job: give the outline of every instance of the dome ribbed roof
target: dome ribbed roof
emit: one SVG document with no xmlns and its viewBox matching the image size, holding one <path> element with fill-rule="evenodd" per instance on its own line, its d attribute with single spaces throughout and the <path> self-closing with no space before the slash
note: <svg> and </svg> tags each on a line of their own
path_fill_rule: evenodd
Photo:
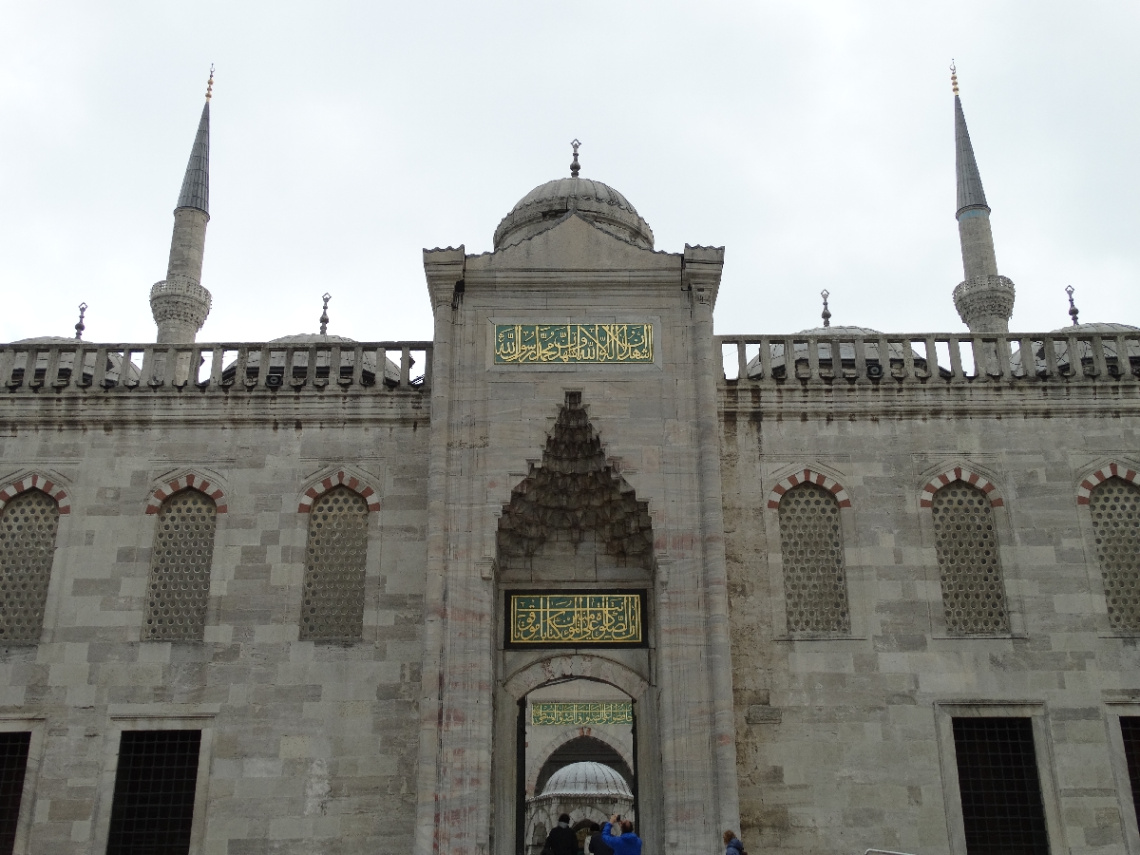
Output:
<svg viewBox="0 0 1140 855">
<path fill-rule="evenodd" d="M 632 798 L 632 793 L 626 780 L 614 769 L 603 764 L 591 761 L 573 763 L 560 769 L 551 776 L 543 790 L 542 796 L 602 796 Z"/>
<path fill-rule="evenodd" d="M 515 244 L 544 230 L 555 223 L 568 213 L 574 211 L 603 230 L 646 249 L 653 249 L 653 234 L 651 229 L 628 200 L 619 192 L 602 182 L 578 177 L 551 180 L 535 188 L 520 200 L 499 224 L 494 235 L 494 246 L 496 250 Z"/>
</svg>

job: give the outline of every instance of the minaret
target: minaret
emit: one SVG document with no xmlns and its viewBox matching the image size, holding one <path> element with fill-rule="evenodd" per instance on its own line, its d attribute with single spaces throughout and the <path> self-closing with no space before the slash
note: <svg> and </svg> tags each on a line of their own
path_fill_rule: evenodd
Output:
<svg viewBox="0 0 1140 855">
<path fill-rule="evenodd" d="M 157 343 L 192 343 L 203 325 L 211 306 L 211 293 L 200 284 L 206 227 L 209 220 L 208 206 L 209 188 L 209 123 L 214 69 L 211 65 L 205 103 L 177 203 L 166 279 L 153 285 L 150 296 L 152 313 L 158 327 Z"/>
<path fill-rule="evenodd" d="M 991 208 L 987 205 L 977 164 L 970 139 L 959 95 L 956 68 L 952 64 L 952 87 L 954 91 L 958 221 L 965 279 L 953 290 L 954 305 L 965 324 L 975 333 L 1006 333 L 1012 313 L 1015 291 L 1012 281 L 998 274 L 989 216 Z"/>
</svg>

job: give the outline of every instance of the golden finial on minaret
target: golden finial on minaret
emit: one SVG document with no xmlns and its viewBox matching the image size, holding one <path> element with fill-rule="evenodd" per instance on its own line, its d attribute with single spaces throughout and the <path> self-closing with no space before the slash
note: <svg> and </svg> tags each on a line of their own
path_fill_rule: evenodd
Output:
<svg viewBox="0 0 1140 855">
<path fill-rule="evenodd" d="M 954 60 L 952 58 L 951 67 L 950 65 L 951 75 L 952 89 L 955 96 L 958 96 L 959 90 L 956 72 L 956 65 Z"/>
<path fill-rule="evenodd" d="M 212 96 L 212 89 L 214 81 L 214 73 L 215 69 L 214 64 L 211 64 L 210 73 L 208 81 L 206 96 L 205 96 L 207 101 L 211 100 Z"/>
</svg>

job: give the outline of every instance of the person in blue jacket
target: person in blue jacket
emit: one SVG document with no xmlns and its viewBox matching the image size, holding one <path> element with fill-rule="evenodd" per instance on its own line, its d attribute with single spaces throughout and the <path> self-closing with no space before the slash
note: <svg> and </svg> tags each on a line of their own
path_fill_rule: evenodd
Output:
<svg viewBox="0 0 1140 855">
<path fill-rule="evenodd" d="M 725 855 L 746 855 L 742 843 L 733 830 L 725 830 L 723 834 L 723 840 L 725 847 Z"/>
<path fill-rule="evenodd" d="M 622 820 L 620 815 L 614 814 L 602 828 L 602 840 L 613 849 L 615 855 L 641 855 L 642 841 L 633 831 L 633 824 L 629 819 Z M 618 832 L 617 836 L 610 832 Z"/>
</svg>

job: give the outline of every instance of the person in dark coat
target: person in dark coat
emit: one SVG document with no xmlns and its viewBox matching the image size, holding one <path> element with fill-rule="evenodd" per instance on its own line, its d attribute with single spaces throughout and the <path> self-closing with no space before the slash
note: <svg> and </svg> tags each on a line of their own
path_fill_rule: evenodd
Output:
<svg viewBox="0 0 1140 855">
<path fill-rule="evenodd" d="M 564 813 L 559 816 L 558 824 L 548 834 L 543 851 L 544 855 L 578 855 L 577 835 L 570 829 L 570 816 Z"/>
<path fill-rule="evenodd" d="M 627 819 L 623 820 L 616 814 L 611 817 L 610 821 L 604 824 L 602 830 L 602 840 L 613 849 L 615 855 L 641 855 L 642 841 L 634 832 L 632 822 Z"/>
<path fill-rule="evenodd" d="M 723 833 L 723 840 L 725 847 L 725 855 L 745 855 L 742 842 L 736 835 L 734 831 L 726 829 Z"/>
</svg>

